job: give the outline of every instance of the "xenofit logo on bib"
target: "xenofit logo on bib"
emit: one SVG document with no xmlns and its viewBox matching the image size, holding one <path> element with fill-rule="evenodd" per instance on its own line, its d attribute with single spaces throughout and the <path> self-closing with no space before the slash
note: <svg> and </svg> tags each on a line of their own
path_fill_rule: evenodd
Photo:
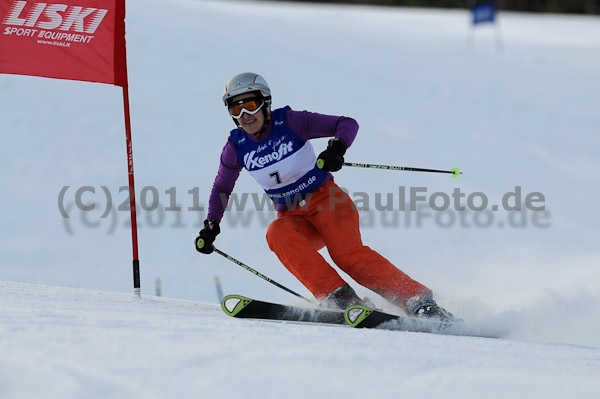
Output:
<svg viewBox="0 0 600 399">
<path fill-rule="evenodd" d="M 288 154 L 292 152 L 293 148 L 293 142 L 289 141 L 291 142 L 281 144 L 278 150 L 266 155 L 258 157 L 255 157 L 256 151 L 252 151 L 244 156 L 244 162 L 246 169 L 251 170 L 251 169 L 262 168 L 267 165 L 275 161 L 281 160 Z"/>
<path fill-rule="evenodd" d="M 92 40 L 96 31 L 108 12 L 106 9 L 77 6 L 71 6 L 63 4 L 33 3 L 26 1 L 15 1 L 1 24 L 12 26 L 4 28 L 3 35 L 10 35 L 71 42 L 88 43 Z"/>
</svg>

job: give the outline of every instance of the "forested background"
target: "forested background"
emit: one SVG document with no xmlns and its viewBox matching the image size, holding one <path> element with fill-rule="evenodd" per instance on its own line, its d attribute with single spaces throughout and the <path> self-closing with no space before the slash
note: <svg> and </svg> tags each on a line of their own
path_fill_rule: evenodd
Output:
<svg viewBox="0 0 600 399">
<path fill-rule="evenodd" d="M 600 15 L 600 0 L 500 0 L 495 2 L 499 10 L 523 11 L 528 12 L 563 13 L 592 14 Z M 393 6 L 427 7 L 448 8 L 470 8 L 473 4 L 487 1 L 461 0 L 290 0 L 300 2 L 325 3 L 358 4 L 363 4 Z"/>
</svg>

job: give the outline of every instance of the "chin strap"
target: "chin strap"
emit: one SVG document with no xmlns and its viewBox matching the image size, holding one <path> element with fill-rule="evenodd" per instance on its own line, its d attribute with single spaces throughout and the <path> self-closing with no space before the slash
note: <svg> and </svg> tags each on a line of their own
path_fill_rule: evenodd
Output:
<svg viewBox="0 0 600 399">
<path fill-rule="evenodd" d="M 270 107 L 264 107 L 263 109 L 264 121 L 263 125 L 261 129 L 258 133 L 259 134 L 256 135 L 260 137 L 266 130 L 269 125 L 271 120 L 271 116 L 269 110 Z"/>
</svg>

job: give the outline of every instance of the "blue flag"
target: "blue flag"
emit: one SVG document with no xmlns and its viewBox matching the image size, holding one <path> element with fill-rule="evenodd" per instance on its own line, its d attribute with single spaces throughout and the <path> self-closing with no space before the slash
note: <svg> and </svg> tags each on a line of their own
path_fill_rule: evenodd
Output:
<svg viewBox="0 0 600 399">
<path fill-rule="evenodd" d="M 496 8 L 495 3 L 493 1 L 474 5 L 471 10 L 473 17 L 473 25 L 484 23 L 493 23 L 495 20 L 496 12 Z"/>
</svg>

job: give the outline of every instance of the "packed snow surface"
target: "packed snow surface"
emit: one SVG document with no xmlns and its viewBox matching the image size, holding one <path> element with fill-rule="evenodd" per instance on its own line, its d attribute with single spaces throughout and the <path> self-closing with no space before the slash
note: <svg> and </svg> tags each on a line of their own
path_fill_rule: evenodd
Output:
<svg viewBox="0 0 600 399">
<path fill-rule="evenodd" d="M 0 181 L 0 298 L 0 398 L 129 397 L 489 397 L 592 398 L 599 392 L 600 304 L 600 215 L 598 211 L 600 154 L 600 18 L 499 12 L 498 24 L 471 28 L 468 11 L 241 1 L 160 0 L 127 0 L 127 49 L 139 231 L 142 297 L 132 296 L 131 237 L 126 203 L 127 169 L 121 89 L 106 85 L 9 75 L 0 75 Z M 233 293 L 296 305 L 300 301 L 220 256 L 198 254 L 191 245 L 206 216 L 207 201 L 228 131 L 234 126 L 220 99 L 226 79 L 244 70 L 261 73 L 272 87 L 274 106 L 354 117 L 361 130 L 346 156 L 346 161 L 464 171 L 456 180 L 447 175 L 349 168 L 334 173 L 336 182 L 347 190 L 360 208 L 363 241 L 433 291 L 441 304 L 471 325 L 504 332 L 500 340 L 229 319 L 219 308 L 214 277 L 219 276 L 224 294 Z M 237 203 L 223 220 L 217 247 L 305 297 L 311 294 L 279 263 L 264 239 L 266 227 L 277 215 L 260 205 L 261 190 L 245 171 L 236 184 Z M 408 202 L 411 190 L 428 198 L 413 211 L 401 211 L 402 192 Z M 503 208 L 503 196 L 512 206 L 530 199 L 537 208 L 514 213 Z M 425 207 L 433 195 L 439 208 L 447 197 L 452 202 L 444 212 Z M 381 298 L 349 281 L 359 293 L 386 307 Z M 464 211 L 454 209 L 454 190 L 465 195 L 459 199 Z M 163 297 L 155 297 L 155 280 L 160 280 Z M 488 204 L 484 211 L 475 211 L 485 194 Z M 312 144 L 319 153 L 327 143 L 319 139 Z M 81 205 L 96 204 L 94 211 L 81 211 Z"/>
<path fill-rule="evenodd" d="M 478 397 L 495 398 L 518 397 L 571 397 L 592 398 L 600 387 L 597 376 L 600 365 L 600 350 L 583 346 L 374 330 L 359 330 L 349 327 L 309 325 L 234 319 L 227 316 L 215 305 L 182 300 L 152 297 L 139 298 L 130 294 L 14 283 L 0 283 L 0 397 L 5 398 L 74 398 L 93 397 L 120 398 L 203 397 L 220 398 L 243 397 L 253 398 L 360 397 L 392 398 L 397 397 Z"/>
</svg>

